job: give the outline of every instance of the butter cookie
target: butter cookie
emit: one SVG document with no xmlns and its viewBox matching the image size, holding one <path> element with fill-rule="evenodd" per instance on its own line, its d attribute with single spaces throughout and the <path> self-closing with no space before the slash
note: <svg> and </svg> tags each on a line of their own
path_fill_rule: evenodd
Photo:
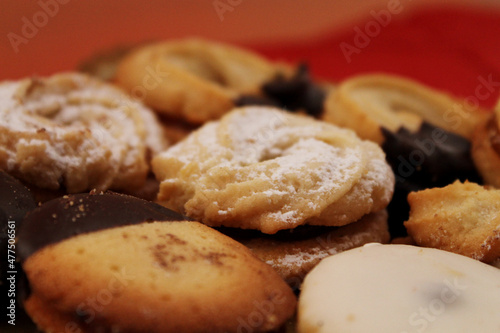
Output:
<svg viewBox="0 0 500 333">
<path fill-rule="evenodd" d="M 489 263 L 500 257 L 500 190 L 491 188 L 489 189 L 474 183 L 467 182 L 463 183 L 457 182 L 442 188 L 434 188 L 411 193 L 407 197 L 411 208 L 409 220 L 404 223 L 410 236 L 414 239 L 417 245 L 437 248 L 464 255 L 484 262 Z"/>
<path fill-rule="evenodd" d="M 258 259 L 244 246 L 211 228 L 195 221 L 188 221 L 182 216 L 154 203 L 123 195 L 98 193 L 71 195 L 48 202 L 31 212 L 27 217 L 19 234 L 19 244 L 23 267 L 30 285 L 30 293 L 24 303 L 27 312 L 40 329 L 47 332 L 79 331 L 84 332 L 235 332 L 246 330 L 265 332 L 277 330 L 295 312 L 296 298 L 291 289 L 272 268 Z"/>
<path fill-rule="evenodd" d="M 155 110 L 174 118 L 178 118 L 194 124 L 201 124 L 209 120 L 217 119 L 234 107 L 234 100 L 244 94 L 258 94 L 261 85 L 272 78 L 281 71 L 278 66 L 249 51 L 224 44 L 198 39 L 186 39 L 155 43 L 140 47 L 125 56 L 118 66 L 115 79 L 117 84 Z"/>
<path fill-rule="evenodd" d="M 46 78 L 30 78 L 17 81 L 9 81 L 0 83 L 0 168 L 27 183 L 43 189 L 55 190 L 62 189 L 70 193 L 79 192 L 94 189 L 134 190 L 143 186 L 149 171 L 149 161 L 151 156 L 167 148 L 167 142 L 154 114 L 141 104 L 132 100 L 125 94 L 111 85 L 81 74 L 65 73 Z"/>
<path fill-rule="evenodd" d="M 303 224 L 331 226 L 341 226 L 358 220 L 366 214 L 384 209 L 391 199 L 394 185 L 394 176 L 380 147 L 371 142 L 360 140 L 352 131 L 306 117 L 295 115 L 270 107 L 245 107 L 235 109 L 217 121 L 208 123 L 182 141 L 158 155 L 153 161 L 153 171 L 160 182 L 159 202 L 169 208 L 212 226 L 222 226 L 255 229 L 271 234 L 283 229 L 291 229 Z"/>
</svg>

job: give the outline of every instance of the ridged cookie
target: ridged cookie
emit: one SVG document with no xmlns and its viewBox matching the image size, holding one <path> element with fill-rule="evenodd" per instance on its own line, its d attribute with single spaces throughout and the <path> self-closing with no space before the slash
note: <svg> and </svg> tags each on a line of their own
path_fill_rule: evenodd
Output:
<svg viewBox="0 0 500 333">
<path fill-rule="evenodd" d="M 0 168 L 28 183 L 43 189 L 55 190 L 63 189 L 69 193 L 74 193 L 94 189 L 135 190 L 143 185 L 149 171 L 149 160 L 151 156 L 166 148 L 167 144 L 161 128 L 152 112 L 141 104 L 131 99 L 117 88 L 87 76 L 75 73 L 65 73 L 46 78 L 31 78 L 0 83 Z"/>
<path fill-rule="evenodd" d="M 382 74 L 369 74 L 356 76 L 342 82 L 335 91 L 327 97 L 323 119 L 338 125 L 354 129 L 361 138 L 371 140 L 380 144 L 384 142 L 382 128 L 394 132 L 403 127 L 411 131 L 417 131 L 423 121 L 450 132 L 460 135 L 466 138 L 470 138 L 478 123 L 487 117 L 485 113 L 469 106 L 465 102 L 412 80 L 392 75 Z"/>
<path fill-rule="evenodd" d="M 357 220 L 366 214 L 384 209 L 391 199 L 394 185 L 394 177 L 382 151 L 376 144 L 361 140 L 351 131 L 306 117 L 294 115 L 269 107 L 246 107 L 234 109 L 219 121 L 208 123 L 185 139 L 156 157 L 153 161 L 153 170 L 160 183 L 159 202 L 166 206 L 211 226 L 224 226 L 258 230 L 271 234 L 283 229 L 291 229 L 303 224 L 335 226 L 341 226 Z"/>
<path fill-rule="evenodd" d="M 119 64 L 115 79 L 117 84 L 155 110 L 175 118 L 179 118 L 194 124 L 200 124 L 210 120 L 218 118 L 235 106 L 234 101 L 242 94 L 258 94 L 261 85 L 274 77 L 281 69 L 252 52 L 220 43 L 197 39 L 186 39 L 155 43 L 140 47 L 126 56 Z"/>
</svg>

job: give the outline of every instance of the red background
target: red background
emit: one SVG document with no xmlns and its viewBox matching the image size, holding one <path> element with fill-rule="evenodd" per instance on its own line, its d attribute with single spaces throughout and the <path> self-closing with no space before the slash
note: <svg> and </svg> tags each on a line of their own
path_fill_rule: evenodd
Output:
<svg viewBox="0 0 500 333">
<path fill-rule="evenodd" d="M 129 0 L 113 1 L 42 0 L 34 1 L 3 0 L 0 5 L 0 79 L 15 79 L 30 75 L 43 75 L 75 69 L 81 61 L 98 52 L 118 45 L 131 44 L 141 41 L 196 36 L 225 41 L 252 48 L 273 59 L 295 62 L 306 61 L 316 77 L 336 81 L 357 73 L 376 72 L 380 71 L 405 75 L 459 96 L 475 98 L 485 107 L 492 107 L 498 99 L 500 86 L 500 1 L 438 1 L 384 0 L 323 1 L 319 0 L 301 1 L 276 0 L 272 1 L 257 0 L 163 1 L 158 0 L 142 1 Z M 398 14 L 392 14 L 384 27 L 374 18 L 395 3 L 399 4 Z M 341 49 L 341 45 L 359 46 L 348 62 Z M 486 80 L 490 83 L 479 97 L 477 90 Z M 359 36 L 359 31 L 366 33 L 368 27 L 368 41 Z M 12 36 L 19 36 L 23 41 L 16 46 Z M 28 35 L 30 23 L 36 28 L 34 33 Z"/>
</svg>

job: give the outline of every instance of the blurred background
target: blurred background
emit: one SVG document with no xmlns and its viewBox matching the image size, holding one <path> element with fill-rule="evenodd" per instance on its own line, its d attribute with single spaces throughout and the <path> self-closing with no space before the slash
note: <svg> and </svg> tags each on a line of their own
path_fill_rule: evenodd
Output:
<svg viewBox="0 0 500 333">
<path fill-rule="evenodd" d="M 498 99 L 500 88 L 500 0 L 243 0 L 84 0 L 0 0 L 0 80 L 17 79 L 33 75 L 45 75 L 77 69 L 82 62 L 97 54 L 121 46 L 131 46 L 140 42 L 197 36 L 231 43 L 249 48 L 271 59 L 293 63 L 306 62 L 317 79 L 335 82 L 359 73 L 384 72 L 403 75 L 464 98 L 471 97 L 487 108 L 492 108 Z M 22 332 L 19 327 L 10 327 L 12 332 Z M 0 331 L 6 330 L 1 320 Z M 20 325 L 26 318 L 20 317 Z"/>
<path fill-rule="evenodd" d="M 229 42 L 251 48 L 270 58 L 292 62 L 307 62 L 315 76 L 322 79 L 337 81 L 354 74 L 364 72 L 389 72 L 411 77 L 430 85 L 464 97 L 471 96 L 484 78 L 495 89 L 487 99 L 480 100 L 483 105 L 491 107 L 497 99 L 500 82 L 500 1 L 496 0 L 297 0 L 150 0 L 146 1 L 128 0 L 113 1 L 41 0 L 28 1 L 2 0 L 0 4 L 0 80 L 15 79 L 31 75 L 43 75 L 75 69 L 84 60 L 99 52 L 144 41 L 161 40 L 194 36 Z"/>
</svg>

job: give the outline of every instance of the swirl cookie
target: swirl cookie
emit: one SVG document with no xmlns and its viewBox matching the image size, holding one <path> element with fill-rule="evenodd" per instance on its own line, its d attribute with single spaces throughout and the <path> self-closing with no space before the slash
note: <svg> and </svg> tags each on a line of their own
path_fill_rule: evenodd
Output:
<svg viewBox="0 0 500 333">
<path fill-rule="evenodd" d="M 164 205 L 211 226 L 222 226 L 255 229 L 271 234 L 283 229 L 291 229 L 303 224 L 333 226 L 342 226 L 357 220 L 366 214 L 384 209 L 392 197 L 394 177 L 382 151 L 376 144 L 361 140 L 351 131 L 305 117 L 294 115 L 270 107 L 245 107 L 235 109 L 216 122 L 208 123 L 179 143 L 158 155 L 153 161 L 153 171 L 161 182 L 158 200 Z"/>
<path fill-rule="evenodd" d="M 410 193 L 407 198 L 411 208 L 409 220 L 404 223 L 410 236 L 414 239 L 417 245 L 436 248 L 464 255 L 484 262 L 489 263 L 500 257 L 500 190 L 486 188 L 470 182 L 457 182 L 442 188 L 436 188 Z"/>
<path fill-rule="evenodd" d="M 464 102 L 411 80 L 395 76 L 385 75 L 361 75 L 343 81 L 332 94 L 327 97 L 323 119 L 341 126 L 353 129 L 361 138 L 371 140 L 381 144 L 386 140 L 381 128 L 394 132 L 403 127 L 411 131 L 417 131 L 423 121 L 466 138 L 470 138 L 478 123 L 482 121 L 487 115 L 482 112 L 478 112 L 477 108 L 470 107 Z"/>
<path fill-rule="evenodd" d="M 22 261 L 30 285 L 31 293 L 24 303 L 27 311 L 39 328 L 48 332 L 78 331 L 83 332 L 231 332 L 246 330 L 261 332 L 276 330 L 294 313 L 296 300 L 292 291 L 271 267 L 258 260 L 241 244 L 198 222 L 186 221 L 184 217 L 156 204 L 131 197 L 113 194 L 70 195 L 51 201 L 32 211 L 27 217 L 19 236 L 19 244 Z"/>
<path fill-rule="evenodd" d="M 499 103 L 494 114 L 487 120 L 480 124 L 476 130 L 472 139 L 472 158 L 483 179 L 486 184 L 499 188 L 500 188 L 500 103 Z"/>
<path fill-rule="evenodd" d="M 231 46 L 197 39 L 182 40 L 157 43 L 141 47 L 127 55 L 119 64 L 115 80 L 117 84 L 155 110 L 175 118 L 179 118 L 194 124 L 201 124 L 209 120 L 218 118 L 234 107 L 234 100 L 242 94 L 258 94 L 260 86 L 271 79 L 282 70 L 279 67 L 248 51 Z"/>
<path fill-rule="evenodd" d="M 387 226 L 387 212 L 384 210 L 364 216 L 361 220 L 340 227 L 300 226 L 291 230 L 282 230 L 273 235 L 267 235 L 256 231 L 222 228 L 220 231 L 245 245 L 260 259 L 273 267 L 286 282 L 295 289 L 299 287 L 306 274 L 324 258 L 371 242 L 387 243 L 390 237 Z"/>
<path fill-rule="evenodd" d="M 166 148 L 167 143 L 163 135 L 163 131 L 152 112 L 138 103 L 133 101 L 116 88 L 92 78 L 77 73 L 67 73 L 41 79 L 26 79 L 18 81 L 0 83 L 0 168 L 29 184 L 45 189 L 56 190 L 61 188 L 70 193 L 94 189 L 132 190 L 142 187 L 149 171 L 149 160 L 151 156 Z"/>
<path fill-rule="evenodd" d="M 500 326 L 500 318 L 497 311 L 500 306 L 500 270 L 485 264 L 460 255 L 435 249 L 422 248 L 406 245 L 387 245 L 372 244 L 351 250 L 326 258 L 306 276 L 299 299 L 298 310 L 298 333 L 347 332 L 478 332 L 496 332 Z"/>
</svg>

